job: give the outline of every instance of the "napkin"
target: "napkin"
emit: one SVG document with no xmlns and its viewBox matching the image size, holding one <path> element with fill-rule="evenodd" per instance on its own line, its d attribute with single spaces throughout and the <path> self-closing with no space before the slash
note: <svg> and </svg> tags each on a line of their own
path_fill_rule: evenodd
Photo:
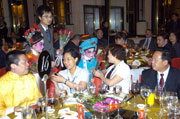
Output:
<svg viewBox="0 0 180 119">
<path fill-rule="evenodd" d="M 74 111 L 70 111 L 70 109 L 68 108 L 63 108 L 65 109 L 60 109 L 58 112 L 59 115 L 60 113 L 61 117 L 61 118 L 70 119 L 78 119 L 78 113 Z"/>
<path fill-rule="evenodd" d="M 134 60 L 132 63 L 133 66 L 140 66 L 141 64 L 142 63 L 138 60 Z"/>
</svg>

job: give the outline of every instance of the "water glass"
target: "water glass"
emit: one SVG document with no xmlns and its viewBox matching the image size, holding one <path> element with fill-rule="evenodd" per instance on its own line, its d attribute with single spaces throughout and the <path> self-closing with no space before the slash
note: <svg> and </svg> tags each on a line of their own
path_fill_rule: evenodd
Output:
<svg viewBox="0 0 180 119">
<path fill-rule="evenodd" d="M 134 97 L 135 99 L 135 97 L 139 92 L 140 88 L 140 84 L 138 83 L 133 83 L 131 88 L 131 92 L 134 96 Z M 135 100 L 134 100 L 132 106 L 135 107 L 136 105 Z"/>
<path fill-rule="evenodd" d="M 140 93 L 142 97 L 145 101 L 145 107 L 147 104 L 147 99 L 152 92 L 152 88 L 151 90 L 149 86 L 141 86 L 141 88 Z"/>
<path fill-rule="evenodd" d="M 117 87 L 116 85 L 113 89 L 114 93 L 115 94 L 119 96 L 122 91 L 122 87 L 117 85 Z"/>
</svg>

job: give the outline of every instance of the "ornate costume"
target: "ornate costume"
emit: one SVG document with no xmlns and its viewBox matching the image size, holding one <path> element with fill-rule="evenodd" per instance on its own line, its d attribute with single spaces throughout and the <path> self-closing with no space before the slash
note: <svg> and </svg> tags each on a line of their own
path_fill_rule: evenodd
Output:
<svg viewBox="0 0 180 119">
<path fill-rule="evenodd" d="M 38 98 L 42 97 L 42 96 L 38 88 L 35 78 L 32 74 L 28 74 L 23 76 L 20 76 L 10 71 L 8 72 L 0 78 L 0 113 L 0 117 L 1 117 L 8 113 L 6 112 L 8 108 L 17 106 L 24 107 L 25 107 L 34 103 L 36 103 Z"/>
<path fill-rule="evenodd" d="M 81 59 L 78 65 L 80 68 L 83 68 L 88 70 L 90 75 L 89 74 L 89 79 L 91 79 L 93 77 L 92 72 L 92 70 L 96 68 L 97 62 L 97 61 L 94 56 L 96 51 L 97 45 L 97 38 L 89 38 L 83 42 L 80 46 Z M 88 51 L 86 50 L 92 49 L 93 47 L 93 51 Z M 90 52 L 88 53 L 92 56 L 89 57 L 87 52 Z"/>
</svg>

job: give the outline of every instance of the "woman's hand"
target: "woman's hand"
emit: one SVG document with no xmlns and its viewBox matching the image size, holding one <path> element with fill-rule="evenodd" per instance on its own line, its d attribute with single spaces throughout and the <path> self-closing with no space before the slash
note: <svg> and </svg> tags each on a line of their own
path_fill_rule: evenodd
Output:
<svg viewBox="0 0 180 119">
<path fill-rule="evenodd" d="M 92 72 L 95 77 L 103 78 L 102 77 L 104 76 L 103 73 L 98 70 L 93 70 Z"/>
<path fill-rule="evenodd" d="M 50 77 L 53 82 L 57 82 L 64 83 L 66 79 L 64 77 L 57 73 L 55 73 Z"/>
</svg>

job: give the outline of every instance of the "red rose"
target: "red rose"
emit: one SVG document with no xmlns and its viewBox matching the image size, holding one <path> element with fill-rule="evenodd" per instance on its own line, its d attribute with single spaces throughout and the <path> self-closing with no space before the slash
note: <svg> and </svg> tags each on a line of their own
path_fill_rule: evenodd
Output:
<svg viewBox="0 0 180 119">
<path fill-rule="evenodd" d="M 30 41 L 32 44 L 34 42 L 32 38 L 31 37 Z"/>
<path fill-rule="evenodd" d="M 62 28 L 60 31 L 59 29 L 59 34 L 62 35 L 63 33 Z"/>
<path fill-rule="evenodd" d="M 39 29 L 40 28 L 36 25 L 38 24 L 34 24 L 33 26 L 35 29 Z"/>
<path fill-rule="evenodd" d="M 73 35 L 73 34 L 70 30 L 68 34 L 71 36 Z"/>
<path fill-rule="evenodd" d="M 69 31 L 68 30 L 64 30 L 64 34 L 68 34 Z"/>
<path fill-rule="evenodd" d="M 24 31 L 24 35 L 28 35 L 29 31 L 27 29 L 25 33 Z"/>
<path fill-rule="evenodd" d="M 34 29 L 35 28 L 30 28 L 30 31 L 33 31 Z"/>
</svg>

